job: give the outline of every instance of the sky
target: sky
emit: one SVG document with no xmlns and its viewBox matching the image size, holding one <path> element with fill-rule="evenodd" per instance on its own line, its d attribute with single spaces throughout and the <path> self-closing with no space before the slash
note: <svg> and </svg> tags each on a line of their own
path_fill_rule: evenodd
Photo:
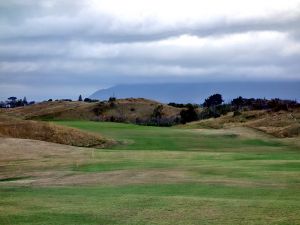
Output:
<svg viewBox="0 0 300 225">
<path fill-rule="evenodd" d="M 237 81 L 248 82 L 279 81 L 300 81 L 300 0 L 196 0 L 0 0 L 0 101 L 10 96 L 26 97 L 36 100 L 51 98 L 75 98 L 80 94 L 87 96 L 99 89 L 119 84 L 179 82 L 218 82 Z"/>
</svg>

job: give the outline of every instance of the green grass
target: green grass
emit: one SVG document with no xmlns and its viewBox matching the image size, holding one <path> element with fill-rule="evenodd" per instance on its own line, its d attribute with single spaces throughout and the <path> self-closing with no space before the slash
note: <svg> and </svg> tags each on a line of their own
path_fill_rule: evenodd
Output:
<svg viewBox="0 0 300 225">
<path fill-rule="evenodd" d="M 126 161 L 108 162 L 101 162 L 90 164 L 83 164 L 78 166 L 74 166 L 73 169 L 74 171 L 91 172 L 111 171 L 118 170 L 132 169 L 149 168 L 165 168 L 172 167 L 171 163 L 166 162 L 150 161 L 139 161 L 141 162 L 127 160 Z"/>
<path fill-rule="evenodd" d="M 299 189 L 248 188 L 230 187 L 219 185 L 202 185 L 193 183 L 191 184 L 169 184 L 141 185 L 114 187 L 81 187 L 41 188 L 6 188 L 2 190 L 1 205 L 3 209 L 0 219 L 1 224 L 62 224 L 66 225 L 81 224 L 203 224 L 298 224 L 296 212 L 300 210 L 299 202 Z M 21 207 L 16 202 L 22 202 Z M 15 208 L 19 208 L 16 214 Z"/>
<path fill-rule="evenodd" d="M 101 149 L 93 150 L 93 155 L 87 160 L 62 168 L 73 173 L 79 173 L 87 176 L 95 173 L 147 171 L 173 171 L 183 173 L 185 177 L 170 181 L 158 177 L 152 181 L 128 184 L 125 176 L 124 182 L 97 184 L 86 186 L 34 187 L 14 186 L 0 186 L 0 224 L 33 225 L 77 225 L 118 224 L 122 225 L 159 224 L 165 225 L 170 224 L 188 225 L 197 224 L 220 224 L 224 225 L 247 224 L 267 225 L 271 224 L 284 225 L 300 224 L 300 152 L 298 147 L 284 143 L 279 140 L 266 138 L 247 139 L 234 135 L 227 134 L 217 135 L 205 135 L 197 131 L 186 129 L 137 126 L 128 124 L 74 121 L 55 121 L 59 124 L 93 132 L 98 132 L 103 135 L 127 143 L 114 146 L 109 149 Z M 86 154 L 91 154 L 91 150 L 87 149 Z"/>
<path fill-rule="evenodd" d="M 206 135 L 190 130 L 144 126 L 140 126 L 129 124 L 115 123 L 105 122 L 107 123 L 80 121 L 57 121 L 58 124 L 77 128 L 92 132 L 98 132 L 106 136 L 129 143 L 126 145 L 122 145 L 114 146 L 113 149 L 144 150 L 158 150 L 181 151 L 233 151 L 244 151 L 243 148 L 250 148 L 249 151 L 260 151 L 261 148 L 267 149 L 271 151 L 275 148 L 284 147 L 284 144 L 273 140 L 249 139 L 241 139 L 234 135 Z"/>
</svg>

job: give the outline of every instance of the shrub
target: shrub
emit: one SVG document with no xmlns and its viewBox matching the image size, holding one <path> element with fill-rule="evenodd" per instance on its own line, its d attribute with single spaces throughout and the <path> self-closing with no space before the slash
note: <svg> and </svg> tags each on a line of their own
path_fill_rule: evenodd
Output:
<svg viewBox="0 0 300 225">
<path fill-rule="evenodd" d="M 188 107 L 187 109 L 183 109 L 180 113 L 181 119 L 181 123 L 185 124 L 185 123 L 194 121 L 198 120 L 198 116 L 195 110 L 195 108 L 192 104 L 188 104 L 187 107 Z"/>
</svg>

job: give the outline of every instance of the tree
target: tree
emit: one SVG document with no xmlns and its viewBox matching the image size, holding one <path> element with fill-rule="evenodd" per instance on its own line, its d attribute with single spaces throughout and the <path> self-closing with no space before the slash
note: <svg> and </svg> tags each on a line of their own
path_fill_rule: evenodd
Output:
<svg viewBox="0 0 300 225">
<path fill-rule="evenodd" d="M 17 97 L 9 97 L 8 100 L 14 102 L 17 100 Z"/>
<path fill-rule="evenodd" d="M 110 97 L 108 101 L 111 102 L 115 102 L 116 101 L 116 97 Z"/>
<path fill-rule="evenodd" d="M 187 104 L 187 109 L 183 109 L 180 113 L 181 119 L 181 123 L 185 123 L 194 121 L 198 120 L 198 116 L 196 110 L 195 112 L 195 107 L 191 104 Z"/>
<path fill-rule="evenodd" d="M 159 125 L 160 125 L 160 122 L 163 115 L 163 105 L 158 105 L 158 106 L 154 108 L 152 115 L 152 118 L 154 118 L 156 123 Z"/>
<path fill-rule="evenodd" d="M 15 107 L 25 106 L 24 105 L 23 100 L 21 99 L 17 100 L 15 103 Z"/>
<path fill-rule="evenodd" d="M 12 108 L 16 107 L 17 97 L 11 96 L 13 97 L 9 97 L 8 99 L 8 103 L 11 108 Z"/>
<path fill-rule="evenodd" d="M 23 100 L 23 104 L 26 105 L 28 104 L 26 97 L 24 97 Z"/>
<path fill-rule="evenodd" d="M 222 98 L 222 95 L 218 94 L 215 94 L 210 96 L 206 99 L 205 100 L 203 104 L 204 107 L 212 107 L 222 104 L 222 102 L 224 102 Z"/>
<path fill-rule="evenodd" d="M 220 94 L 215 94 L 210 96 L 204 101 L 203 106 L 207 108 L 207 110 L 205 110 L 209 113 L 206 116 L 208 115 L 214 117 L 219 117 L 220 115 L 220 113 L 218 111 L 217 106 L 221 106 L 222 102 L 223 102 L 222 95 Z"/>
<path fill-rule="evenodd" d="M 239 97 L 232 100 L 231 103 L 234 107 L 236 107 L 237 110 L 241 110 L 240 109 L 243 105 L 244 107 L 245 101 L 240 95 Z"/>
<path fill-rule="evenodd" d="M 83 101 L 82 96 L 83 95 L 79 95 L 78 101 Z"/>
<path fill-rule="evenodd" d="M 91 103 L 94 102 L 98 102 L 100 101 L 96 99 L 84 98 L 84 100 L 82 101 Z"/>
</svg>

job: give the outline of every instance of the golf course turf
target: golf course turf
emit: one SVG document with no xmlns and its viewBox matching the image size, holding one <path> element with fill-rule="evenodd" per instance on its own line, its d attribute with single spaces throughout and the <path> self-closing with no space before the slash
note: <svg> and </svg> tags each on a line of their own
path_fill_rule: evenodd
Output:
<svg viewBox="0 0 300 225">
<path fill-rule="evenodd" d="M 7 225 L 16 224 L 29 225 L 99 225 L 118 224 L 122 225 L 145 224 L 179 224 L 183 225 L 204 224 L 233 225 L 237 224 L 266 225 L 272 224 L 285 225 L 300 224 L 300 149 L 297 145 L 258 133 L 252 136 L 247 134 L 247 128 L 243 133 L 233 132 L 229 129 L 220 132 L 192 129 L 140 126 L 129 124 L 80 121 L 55 121 L 54 123 L 100 134 L 105 137 L 112 138 L 120 143 L 106 149 L 79 149 L 76 158 L 72 154 L 61 162 L 59 158 L 49 155 L 41 158 L 41 164 L 34 165 L 32 161 L 21 160 L 12 162 L 1 167 L 8 174 L 16 168 L 21 168 L 27 172 L 23 179 L 21 174 L 11 173 L 15 176 L 0 179 L 0 224 Z M 37 173 L 51 173 L 55 179 L 39 182 Z M 36 178 L 37 182 L 31 184 L 24 181 Z M 255 131 L 249 129 L 250 133 Z"/>
</svg>

